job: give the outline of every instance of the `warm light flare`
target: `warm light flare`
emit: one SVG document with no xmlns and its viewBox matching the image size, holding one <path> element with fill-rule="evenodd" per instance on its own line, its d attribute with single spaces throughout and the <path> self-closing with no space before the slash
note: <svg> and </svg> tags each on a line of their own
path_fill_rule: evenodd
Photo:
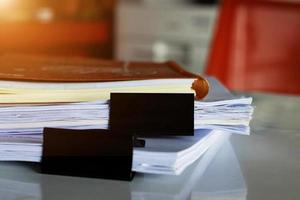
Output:
<svg viewBox="0 0 300 200">
<path fill-rule="evenodd" d="M 27 19 L 31 17 L 30 15 L 30 11 L 29 9 L 31 4 L 29 3 L 32 1 L 17 0 L 0 0 L 0 20 L 1 22 L 6 21 L 4 22 L 17 21 L 22 21 Z"/>
<path fill-rule="evenodd" d="M 0 9 L 4 9 L 12 7 L 14 4 L 15 6 L 16 1 L 14 0 L 0 0 Z"/>
</svg>

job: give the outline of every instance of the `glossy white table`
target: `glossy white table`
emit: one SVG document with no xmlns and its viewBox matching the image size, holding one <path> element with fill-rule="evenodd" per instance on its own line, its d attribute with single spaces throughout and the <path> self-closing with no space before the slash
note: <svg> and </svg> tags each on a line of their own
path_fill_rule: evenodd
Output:
<svg viewBox="0 0 300 200">
<path fill-rule="evenodd" d="M 292 97 L 272 95 L 252 94 L 254 98 L 255 111 L 251 126 L 252 130 L 250 136 L 233 135 L 217 149 L 208 151 L 205 155 L 189 168 L 181 176 L 168 176 L 137 174 L 132 182 L 113 181 L 107 180 L 59 176 L 45 175 L 38 173 L 38 164 L 0 162 L 0 200 L 25 199 L 56 199 L 70 199 L 74 200 L 85 199 L 124 199 L 161 200 L 176 199 L 180 200 L 191 199 L 223 199 L 276 200 L 300 200 L 300 97 Z"/>
</svg>

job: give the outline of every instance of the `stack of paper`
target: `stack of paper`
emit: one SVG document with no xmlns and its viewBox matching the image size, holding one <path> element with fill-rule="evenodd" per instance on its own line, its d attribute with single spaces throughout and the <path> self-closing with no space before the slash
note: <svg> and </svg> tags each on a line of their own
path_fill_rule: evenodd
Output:
<svg viewBox="0 0 300 200">
<path fill-rule="evenodd" d="M 179 174 L 188 166 L 196 160 L 213 144 L 229 136 L 227 134 L 218 132 L 218 131 L 207 130 L 195 131 L 195 136 L 162 137 L 158 138 L 146 138 L 146 146 L 143 148 L 135 148 L 133 158 L 133 170 L 139 172 L 161 174 Z M 0 161 L 19 161 L 40 162 L 42 154 L 42 138 L 34 138 L 15 136 L 2 136 L 0 139 Z"/>
<path fill-rule="evenodd" d="M 42 132 L 44 127 L 53 127 L 79 129 L 85 129 L 108 128 L 109 108 L 109 92 L 139 92 L 192 93 L 190 86 L 194 79 L 163 79 L 161 80 L 131 81 L 121 82 L 64 84 L 46 83 L 42 84 L 36 83 L 25 83 L 1 81 L 0 86 L 0 125 L 0 160 L 7 161 L 24 161 L 39 162 L 41 158 L 42 142 Z M 252 99 L 234 96 L 215 79 L 210 78 L 210 91 L 204 101 L 195 101 L 194 116 L 195 114 L 195 137 L 175 137 L 146 139 L 146 148 L 134 149 L 133 170 L 140 172 L 164 174 L 179 174 L 203 154 L 207 149 L 225 136 L 224 130 L 231 133 L 249 134 L 249 123 L 253 110 L 251 106 Z M 23 102 L 27 104 L 15 104 Z"/>
<path fill-rule="evenodd" d="M 42 87 L 31 83 L 23 85 L 26 89 L 20 89 L 19 93 L 13 93 L 13 89 L 3 89 L 6 83 L 6 88 L 13 86 L 4 81 L 0 85 L 0 92 L 2 87 L 3 94 L 0 93 L 0 102 L 20 103 L 22 101 L 29 103 L 30 101 L 42 103 L 42 105 L 38 104 L 17 105 L 3 104 L 0 108 L 0 135 L 13 134 L 41 134 L 44 127 L 53 127 L 79 129 L 100 128 L 108 129 L 109 103 L 109 95 L 108 91 L 115 92 L 178 92 L 193 92 L 190 88 L 193 79 L 172 79 L 168 80 L 127 81 L 125 82 L 95 83 L 94 87 L 98 87 L 91 93 L 89 84 L 82 83 L 77 85 L 79 89 L 75 89 L 75 84 L 60 86 L 66 88 L 59 91 L 51 88 L 57 88 L 59 84 L 47 84 L 43 87 L 47 88 L 43 91 L 32 91 L 27 87 Z M 195 101 L 194 118 L 195 129 L 214 129 L 243 134 L 249 134 L 249 123 L 253 110 L 251 104 L 252 98 L 235 97 L 224 88 L 219 82 L 211 78 L 209 80 L 211 87 L 209 94 L 203 101 Z M 48 101 L 53 101 L 57 102 L 66 100 L 75 101 L 82 101 L 78 103 L 66 103 L 44 104 Z M 13 85 L 23 86 L 15 82 Z M 85 102 L 86 98 L 88 100 L 98 100 Z"/>
<path fill-rule="evenodd" d="M 146 148 L 135 149 L 134 154 L 133 170 L 146 173 L 173 174 L 179 174 L 191 164 L 204 154 L 206 150 L 213 145 L 219 142 L 228 137 L 229 134 L 223 133 L 219 131 L 207 130 L 196 131 L 194 137 L 189 136 L 171 137 L 166 138 L 146 139 Z"/>
</svg>

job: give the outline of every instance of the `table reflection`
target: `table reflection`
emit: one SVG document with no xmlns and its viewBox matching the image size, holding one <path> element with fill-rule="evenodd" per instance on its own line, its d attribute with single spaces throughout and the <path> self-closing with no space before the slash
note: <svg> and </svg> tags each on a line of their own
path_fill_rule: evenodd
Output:
<svg viewBox="0 0 300 200">
<path fill-rule="evenodd" d="M 230 141 L 226 141 L 219 152 L 215 158 L 211 163 L 201 178 L 194 187 L 191 193 L 191 200 L 206 200 L 225 199 L 229 199 L 242 200 L 247 198 L 247 189 L 246 185 L 240 166 L 239 162 L 235 153 L 231 145 Z"/>
<path fill-rule="evenodd" d="M 246 185 L 240 168 L 239 163 L 233 150 L 229 139 L 230 135 L 212 147 L 197 161 L 179 176 L 159 175 L 141 174 L 137 174 L 132 182 L 106 180 L 63 176 L 45 175 L 38 173 L 38 165 L 27 165 L 23 163 L 1 163 L 0 168 L 5 168 L 4 171 L 13 168 L 6 174 L 0 174 L 0 199 L 10 200 L 11 199 L 32 199 L 36 200 L 40 199 L 45 200 L 56 199 L 85 199 L 89 196 L 89 199 L 113 199 L 136 200 L 141 199 L 145 200 L 162 199 L 166 200 L 171 199 L 176 199 L 180 200 L 189 199 L 212 199 L 224 197 L 239 199 L 245 199 L 247 192 Z M 8 173 L 13 173 L 17 171 L 18 173 L 13 176 Z"/>
</svg>

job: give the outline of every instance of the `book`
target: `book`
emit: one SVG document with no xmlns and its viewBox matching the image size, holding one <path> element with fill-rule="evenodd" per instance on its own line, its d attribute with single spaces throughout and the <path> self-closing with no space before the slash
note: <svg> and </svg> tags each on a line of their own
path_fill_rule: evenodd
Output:
<svg viewBox="0 0 300 200">
<path fill-rule="evenodd" d="M 116 81 L 141 80 L 169 78 L 201 78 L 201 76 L 196 74 L 191 73 L 185 70 L 175 62 L 171 61 L 160 63 L 149 62 L 121 61 L 105 60 L 89 58 L 73 57 L 43 56 L 8 54 L 0 55 L 0 70 L 1 68 L 0 79 L 3 80 L 27 81 L 42 82 L 58 82 L 62 83 L 71 82 L 93 82 Z"/>
<path fill-rule="evenodd" d="M 96 59 L 55 57 L 43 56 L 13 55 L 2 55 L 0 58 L 0 103 L 34 103 L 57 102 L 72 102 L 98 100 L 108 99 L 109 93 L 116 90 L 127 91 L 133 92 L 138 91 L 166 92 L 170 89 L 170 92 L 191 92 L 191 88 L 196 91 L 196 99 L 201 99 L 205 97 L 209 90 L 209 85 L 206 79 L 202 76 L 185 71 L 183 68 L 173 61 L 163 63 L 143 62 L 132 62 L 112 61 Z M 191 78 L 195 80 L 188 85 L 173 85 L 173 88 L 169 88 L 167 83 L 161 87 L 149 87 L 134 82 L 130 84 L 121 82 L 114 84 L 110 82 L 119 81 L 146 80 L 161 79 L 183 79 L 186 78 Z M 113 90 L 109 90 L 116 85 L 118 86 Z M 109 84 L 102 83 L 110 81 Z"/>
<path fill-rule="evenodd" d="M 63 103 L 75 102 L 96 101 L 105 101 L 110 99 L 110 93 L 115 92 L 149 93 L 194 93 L 191 87 L 195 79 L 191 78 L 186 79 L 163 79 L 141 80 L 102 82 L 98 82 L 90 83 L 92 82 L 80 83 L 50 83 L 30 82 L 0 81 L 0 103 L 12 104 L 21 103 Z"/>
</svg>

